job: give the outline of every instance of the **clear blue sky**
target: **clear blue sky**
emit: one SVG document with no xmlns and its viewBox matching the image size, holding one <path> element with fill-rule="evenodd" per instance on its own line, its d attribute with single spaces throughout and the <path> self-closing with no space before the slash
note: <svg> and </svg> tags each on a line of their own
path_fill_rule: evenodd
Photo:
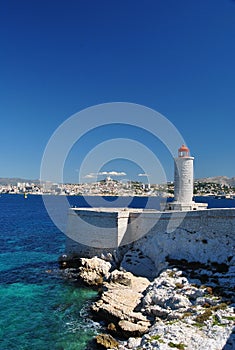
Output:
<svg viewBox="0 0 235 350">
<path fill-rule="evenodd" d="M 235 121 L 235 0 L 153 0 L 147 1 L 131 0 L 62 0 L 9 0 L 0 2 L 0 99 L 1 133 L 0 140 L 1 158 L 0 177 L 12 177 L 39 178 L 40 164 L 44 149 L 51 135 L 60 124 L 73 114 L 87 107 L 106 102 L 121 101 L 141 104 L 156 110 L 169 119 L 181 133 L 195 158 L 195 177 L 223 175 L 231 177 L 235 175 L 234 149 Z M 120 136 L 117 129 L 103 129 L 102 136 L 93 134 L 70 155 L 65 171 L 67 180 L 75 181 L 76 170 L 89 148 L 108 138 L 127 136 L 138 140 L 134 130 L 130 131 L 120 127 Z M 118 161 L 105 166 L 101 170 L 126 172 L 129 179 L 142 170 L 137 167 L 131 170 L 132 163 Z M 148 135 L 141 134 L 139 141 L 152 149 L 164 164 L 164 149 Z M 170 157 L 165 157 L 164 167 L 168 177 L 173 176 L 173 163 Z"/>
</svg>

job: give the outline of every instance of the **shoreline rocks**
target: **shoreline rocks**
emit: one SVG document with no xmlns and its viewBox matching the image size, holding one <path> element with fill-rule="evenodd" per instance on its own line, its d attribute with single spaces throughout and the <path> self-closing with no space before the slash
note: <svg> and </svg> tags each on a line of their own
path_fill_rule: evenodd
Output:
<svg viewBox="0 0 235 350">
<path fill-rule="evenodd" d="M 110 275 L 111 263 L 103 260 L 103 259 L 96 257 L 94 257 L 90 259 L 86 258 L 81 258 L 80 261 L 81 264 L 79 268 L 79 276 L 85 284 L 92 286 L 99 286 L 103 285 L 103 282 L 108 279 Z"/>
<path fill-rule="evenodd" d="M 160 274 L 149 286 L 146 291 L 146 294 L 142 302 L 143 306 L 141 310 L 143 314 L 154 318 L 153 326 L 150 329 L 142 338 L 138 339 L 139 349 L 151 349 L 168 350 L 173 348 L 193 350 L 231 350 L 235 349 L 235 316 L 234 312 L 235 304 L 231 304 L 231 300 L 213 294 L 213 288 L 203 285 L 197 286 L 191 283 L 189 279 L 185 276 L 185 272 L 181 271 L 176 268 L 169 268 Z M 137 349 L 136 345 L 132 346 L 129 340 L 119 346 L 119 350 L 132 349 Z"/>
<path fill-rule="evenodd" d="M 119 345 L 118 341 L 115 340 L 111 335 L 107 334 L 100 334 L 96 336 L 96 344 L 100 347 L 107 349 L 117 349 Z"/>
<path fill-rule="evenodd" d="M 115 326 L 115 332 L 123 337 L 135 336 L 139 336 L 145 333 L 151 325 L 150 321 L 147 316 L 143 315 L 140 311 L 141 307 L 141 302 L 143 297 L 143 293 L 150 284 L 149 279 L 142 277 L 137 277 L 129 272 L 114 270 L 111 274 L 108 282 L 104 283 L 103 292 L 100 299 L 92 305 L 92 311 L 108 324 L 113 323 Z"/>
<path fill-rule="evenodd" d="M 185 260 L 166 259 L 165 268 L 151 283 L 146 277 L 138 277 L 129 272 L 117 270 L 112 271 L 114 264 L 95 257 L 91 259 L 82 259 L 76 275 L 87 284 L 94 287 L 102 286 L 102 292 L 99 300 L 95 301 L 92 306 L 92 312 L 98 320 L 106 322 L 107 328 L 107 333 L 111 333 L 115 339 L 111 344 L 112 337 L 108 334 L 99 338 L 99 346 L 103 348 L 124 350 L 129 349 L 149 349 L 169 350 L 173 348 L 187 350 L 235 350 L 235 320 L 234 271 L 233 266 L 227 266 L 215 263 L 207 265 L 197 262 L 189 262 Z M 131 258 L 127 253 L 124 260 Z M 137 256 L 134 252 L 134 262 Z M 137 259 L 141 259 L 140 252 Z M 120 264 L 122 269 L 124 264 Z"/>
</svg>

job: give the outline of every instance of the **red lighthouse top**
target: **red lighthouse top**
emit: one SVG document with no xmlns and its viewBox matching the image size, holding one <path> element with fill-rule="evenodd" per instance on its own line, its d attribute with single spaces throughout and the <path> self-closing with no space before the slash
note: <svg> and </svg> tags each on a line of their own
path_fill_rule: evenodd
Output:
<svg viewBox="0 0 235 350">
<path fill-rule="evenodd" d="M 183 144 L 178 150 L 178 156 L 181 157 L 189 157 L 189 148 L 187 147 Z"/>
</svg>

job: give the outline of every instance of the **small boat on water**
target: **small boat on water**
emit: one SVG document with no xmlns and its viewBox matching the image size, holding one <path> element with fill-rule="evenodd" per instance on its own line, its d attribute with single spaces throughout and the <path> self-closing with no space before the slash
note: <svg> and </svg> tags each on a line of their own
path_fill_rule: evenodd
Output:
<svg viewBox="0 0 235 350">
<path fill-rule="evenodd" d="M 218 195 L 214 196 L 214 199 L 234 199 L 234 196 L 229 194 L 225 195 Z"/>
</svg>

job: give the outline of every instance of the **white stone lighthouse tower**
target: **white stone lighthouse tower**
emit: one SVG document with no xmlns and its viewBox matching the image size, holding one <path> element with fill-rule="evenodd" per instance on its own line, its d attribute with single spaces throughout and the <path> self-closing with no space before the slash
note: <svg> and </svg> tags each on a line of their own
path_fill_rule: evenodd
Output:
<svg viewBox="0 0 235 350">
<path fill-rule="evenodd" d="M 190 157 L 189 150 L 184 144 L 178 149 L 178 156 L 175 160 L 174 187 L 174 197 L 175 201 L 184 204 L 188 204 L 192 203 L 193 199 L 193 163 L 194 157 Z"/>
<path fill-rule="evenodd" d="M 193 163 L 194 157 L 191 158 L 189 148 L 183 145 L 178 149 L 178 156 L 174 160 L 175 169 L 174 170 L 174 201 L 166 204 L 165 210 L 178 210 L 182 211 L 184 210 L 188 211 L 193 210 L 204 209 L 208 208 L 206 203 L 195 203 L 193 200 L 194 176 L 194 171 Z"/>
</svg>

